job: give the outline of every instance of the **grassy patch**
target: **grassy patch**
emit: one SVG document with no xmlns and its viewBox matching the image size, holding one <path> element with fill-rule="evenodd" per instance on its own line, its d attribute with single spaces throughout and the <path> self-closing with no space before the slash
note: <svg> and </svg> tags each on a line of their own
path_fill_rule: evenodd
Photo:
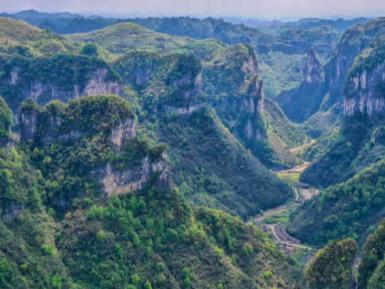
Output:
<svg viewBox="0 0 385 289">
<path fill-rule="evenodd" d="M 278 172 L 277 175 L 279 178 L 291 185 L 295 185 L 299 183 L 300 173 L 298 172 Z"/>
</svg>

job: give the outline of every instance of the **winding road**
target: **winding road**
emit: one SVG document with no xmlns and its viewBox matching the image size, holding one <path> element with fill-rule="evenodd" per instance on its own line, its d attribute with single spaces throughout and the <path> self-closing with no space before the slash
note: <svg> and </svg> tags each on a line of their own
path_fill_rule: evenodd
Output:
<svg viewBox="0 0 385 289">
<path fill-rule="evenodd" d="M 269 231 L 274 238 L 281 247 L 287 252 L 292 252 L 296 249 L 301 249 L 311 251 L 315 249 L 300 243 L 301 242 L 288 234 L 286 230 L 286 223 L 281 223 L 269 224 L 264 221 L 268 218 L 293 210 L 297 208 L 307 200 L 309 200 L 318 194 L 319 190 L 313 188 L 306 184 L 300 183 L 294 186 L 295 200 L 286 204 L 264 212 L 263 214 L 258 216 L 253 219 L 254 223 L 266 231 Z M 311 163 L 305 163 L 301 165 L 288 170 L 281 171 L 280 173 L 300 173 L 304 171 Z"/>
</svg>

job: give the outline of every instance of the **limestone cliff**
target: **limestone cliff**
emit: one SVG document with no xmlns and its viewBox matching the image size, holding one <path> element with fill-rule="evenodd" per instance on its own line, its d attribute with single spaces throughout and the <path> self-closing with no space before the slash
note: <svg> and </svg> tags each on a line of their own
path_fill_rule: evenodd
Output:
<svg viewBox="0 0 385 289">
<path fill-rule="evenodd" d="M 92 172 L 99 180 L 100 178 L 104 191 L 108 196 L 124 194 L 142 189 L 150 181 L 152 177 L 156 176 L 158 184 L 163 184 L 167 183 L 168 174 L 167 169 L 166 154 L 162 154 L 161 158 L 157 160 L 151 160 L 148 156 L 144 156 L 141 160 L 138 165 L 127 167 L 122 170 L 115 169 L 110 163 L 101 169 Z"/>
<path fill-rule="evenodd" d="M 385 18 L 382 17 L 349 29 L 344 33 L 338 45 L 337 46 L 333 56 L 325 67 L 326 83 L 327 90 L 326 94 L 327 96 L 324 100 L 324 104 L 327 108 L 337 103 L 343 103 L 343 92 L 345 81 L 354 62 L 356 57 L 372 44 L 377 38 L 385 34 Z"/>
<path fill-rule="evenodd" d="M 376 44 L 362 54 L 357 60 L 355 65 L 351 71 L 345 85 L 344 94 L 344 112 L 346 116 L 350 116 L 358 112 L 371 116 L 377 114 L 385 114 L 385 60 L 384 62 L 385 51 L 384 38 L 380 38 Z"/>
<path fill-rule="evenodd" d="M 266 131 L 262 115 L 264 106 L 263 83 L 258 73 L 258 64 L 255 53 L 250 47 L 242 45 L 230 47 L 222 54 L 220 54 L 210 62 L 204 63 L 203 68 L 203 90 L 209 103 L 216 111 L 224 123 L 230 130 L 241 142 L 255 153 L 265 163 L 271 165 L 267 159 L 271 156 L 271 151 L 268 158 L 263 157 L 257 154 L 263 150 L 264 155 L 268 149 Z"/>
<path fill-rule="evenodd" d="M 315 83 L 323 81 L 324 77 L 323 70 L 323 68 L 321 64 L 316 55 L 315 51 L 312 48 L 307 54 L 305 61 L 305 64 L 303 70 L 304 82 L 307 83 Z"/>
<path fill-rule="evenodd" d="M 88 57 L 67 55 L 63 56 L 59 55 L 51 58 L 34 58 L 32 59 L 15 57 L 2 59 L 0 67 L 4 72 L 0 77 L 0 92 L 12 107 L 15 111 L 23 100 L 30 98 L 34 100 L 38 103 L 43 104 L 55 99 L 65 102 L 83 96 L 108 95 L 121 95 L 123 91 L 120 79 L 103 60 Z"/>
<path fill-rule="evenodd" d="M 314 51 L 315 50 L 310 50 L 307 54 L 304 60 L 303 75 L 303 81 L 299 87 L 283 93 L 277 97 L 277 100 L 280 105 L 289 119 L 296 122 L 303 122 L 313 114 L 319 110 L 321 105 L 324 94 L 324 76 L 323 67 Z"/>
<path fill-rule="evenodd" d="M 55 148 L 59 147 L 70 153 L 79 150 L 80 154 L 66 156 L 62 155 L 63 159 L 53 161 L 68 162 L 69 167 L 77 166 L 81 163 L 82 170 L 76 173 L 83 174 L 99 182 L 106 196 L 128 193 L 141 189 L 152 180 L 161 185 L 167 185 L 167 158 L 164 146 L 155 146 L 137 137 L 135 119 L 126 102 L 117 96 L 98 96 L 96 97 L 84 97 L 80 99 L 70 101 L 68 105 L 55 101 L 43 107 L 39 106 L 31 100 L 24 102 L 20 110 L 18 124 L 21 142 L 42 149 L 55 152 Z M 89 151 L 96 155 L 89 155 Z"/>
<path fill-rule="evenodd" d="M 92 132 L 85 128 L 69 125 L 68 119 L 66 119 L 66 113 L 60 103 L 51 103 L 43 109 L 40 108 L 31 101 L 28 101 L 20 110 L 18 121 L 18 129 L 20 133 L 20 140 L 23 141 L 36 142 L 43 145 L 48 146 L 54 143 L 62 143 L 73 142 L 83 137 L 92 136 Z M 116 123 L 105 133 L 109 142 L 119 149 L 129 140 L 136 137 L 136 126 L 134 118 L 127 114 L 127 118 L 121 120 Z"/>
</svg>

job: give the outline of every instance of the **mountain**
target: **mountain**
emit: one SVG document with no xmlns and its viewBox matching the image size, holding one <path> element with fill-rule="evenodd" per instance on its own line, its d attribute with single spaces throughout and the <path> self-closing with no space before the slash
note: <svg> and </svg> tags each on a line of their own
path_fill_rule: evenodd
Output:
<svg viewBox="0 0 385 289">
<path fill-rule="evenodd" d="M 344 92 L 344 118 L 342 128 L 335 142 L 331 144 L 325 154 L 316 162 L 305 171 L 301 177 L 302 181 L 319 186 L 329 187 L 318 197 L 303 206 L 293 220 L 291 231 L 295 234 L 309 242 L 316 243 L 347 236 L 362 238 L 371 229 L 371 225 L 377 223 L 384 215 L 383 210 L 383 198 L 382 177 L 384 153 L 383 134 L 383 125 L 384 109 L 383 102 L 384 46 L 383 38 L 379 38 L 357 58 L 347 77 Z M 310 235 L 309 231 L 318 232 Z"/>
<path fill-rule="evenodd" d="M 341 289 L 346 289 L 351 288 L 351 281 L 353 273 L 352 263 L 353 265 L 357 247 L 355 241 L 351 239 L 344 239 L 331 242 L 324 248 L 318 251 L 311 261 L 308 264 L 305 272 L 307 284 L 307 288 L 316 289 L 330 288 Z"/>
<path fill-rule="evenodd" d="M 345 84 L 343 105 L 344 123 L 337 143 L 329 148 L 329 153 L 327 153 L 304 173 L 302 177 L 303 181 L 323 186 L 334 184 L 347 179 L 367 166 L 382 159 L 384 155 L 384 148 L 381 140 L 382 130 L 383 106 L 382 91 L 383 81 L 382 74 L 384 70 L 383 57 L 384 46 L 383 42 L 383 38 L 379 38 L 368 49 L 363 51 L 357 58 L 349 73 Z"/>
<path fill-rule="evenodd" d="M 384 35 L 384 18 L 379 18 L 350 28 L 343 33 L 329 61 L 324 65 L 323 72 L 318 73 L 324 75 L 323 80 L 317 83 L 316 89 L 309 88 L 306 80 L 303 81 L 301 85 L 276 97 L 276 100 L 283 105 L 284 110 L 292 120 L 302 122 L 308 119 L 313 115 L 320 114 L 336 109 L 336 107 L 342 107 L 343 99 L 343 92 L 346 78 L 347 78 L 356 58 L 366 49 L 379 37 Z M 293 113 L 293 108 L 297 108 L 297 112 Z M 298 107 L 298 103 L 303 104 Z"/>
<path fill-rule="evenodd" d="M 383 206 L 384 206 L 383 185 L 383 181 L 384 161 L 379 162 L 365 169 L 355 176 L 347 181 L 330 187 L 323 191 L 319 196 L 303 205 L 294 216 L 289 229 L 290 233 L 299 238 L 307 242 L 317 244 L 322 244 L 330 240 L 341 238 L 348 236 L 359 239 L 366 235 L 380 219 L 384 217 Z"/>
<path fill-rule="evenodd" d="M 88 32 L 94 30 L 103 28 L 107 26 L 115 23 L 119 21 L 118 19 L 105 18 L 97 16 L 86 17 L 82 15 L 70 13 L 47 13 L 34 10 L 28 10 L 10 14 L 2 13 L 1 16 L 9 17 L 24 21 L 34 26 L 59 34 L 70 34 L 75 33 Z"/>
<path fill-rule="evenodd" d="M 78 34 L 69 36 L 70 39 L 79 42 L 92 42 L 105 48 L 111 52 L 122 56 L 121 59 L 135 59 L 144 65 L 130 64 L 130 67 L 122 67 L 121 70 L 133 71 L 136 78 L 132 84 L 134 88 L 143 89 L 156 74 L 153 67 L 157 64 L 156 56 L 144 52 L 132 54 L 132 50 L 152 50 L 155 54 L 186 53 L 191 53 L 202 62 L 201 84 L 203 93 L 207 101 L 215 110 L 228 129 L 268 167 L 282 167 L 294 162 L 288 158 L 284 160 L 279 159 L 278 153 L 268 144 L 265 122 L 262 115 L 264 98 L 263 91 L 263 83 L 259 74 L 259 64 L 253 49 L 245 45 L 228 46 L 216 40 L 198 40 L 182 37 L 172 37 L 166 34 L 157 33 L 129 22 L 123 22 L 104 29 L 85 34 Z M 290 155 L 285 146 L 280 146 L 280 151 L 286 150 L 285 154 Z M 130 57 L 123 57 L 126 52 Z"/>
<path fill-rule="evenodd" d="M 16 53 L 26 55 L 47 55 L 62 52 L 71 52 L 76 49 L 67 41 L 63 38 L 46 31 L 37 28 L 23 22 L 4 17 L 0 17 L 0 22 L 1 26 L 0 31 L 0 35 L 1 53 Z"/>
<path fill-rule="evenodd" d="M 342 33 L 346 30 L 354 26 L 368 22 L 370 19 L 366 18 L 362 18 L 344 19 L 340 18 L 336 19 L 309 18 L 302 18 L 295 21 L 279 22 L 275 22 L 270 25 L 268 23 L 260 28 L 263 32 L 268 33 L 274 33 L 276 34 L 286 30 L 305 30 L 318 29 L 322 27 L 326 27 L 328 26 L 334 29 L 340 33 Z"/>
<path fill-rule="evenodd" d="M 288 91 L 283 92 L 282 94 L 276 97 L 277 101 L 280 105 L 289 119 L 299 123 L 303 122 L 319 110 L 320 97 L 324 88 L 324 77 L 323 67 L 313 49 L 308 52 L 302 71 L 303 73 L 303 83 L 298 87 Z"/>
<path fill-rule="evenodd" d="M 289 267 L 288 261 L 264 234 L 252 225 L 246 225 L 238 219 L 217 211 L 191 206 L 169 179 L 165 146 L 145 137 L 145 132 L 137 130 L 135 117 L 128 102 L 117 96 L 82 97 L 65 104 L 55 101 L 42 107 L 29 100 L 22 105 L 19 116 L 20 144 L 8 139 L 8 144 L 1 147 L 1 177 L 2 181 L 1 198 L 0 270 L 1 274 L 0 283 L 2 288 L 138 288 L 185 288 L 193 285 L 197 288 L 218 288 L 219 284 L 223 286 L 248 288 L 287 287 L 294 273 Z M 13 116 L 2 101 L 2 127 L 10 123 Z M 270 278 L 263 278 L 267 271 Z"/>
<path fill-rule="evenodd" d="M 148 126 L 155 138 L 162 139 L 167 143 L 173 142 L 171 152 L 176 154 L 173 170 L 178 185 L 185 183 L 190 187 L 188 195 L 199 203 L 204 203 L 216 208 L 221 208 L 245 218 L 280 204 L 291 198 L 293 194 L 291 189 L 266 169 L 244 146 L 253 150 L 256 156 L 270 166 L 276 161 L 274 153 L 269 144 L 262 117 L 263 113 L 261 107 L 263 102 L 262 83 L 258 76 L 256 59 L 252 50 L 245 46 L 228 47 L 216 41 L 198 41 L 185 38 L 181 39 L 153 32 L 131 23 L 120 23 L 101 31 L 90 33 L 97 41 L 100 34 L 106 36 L 101 44 L 105 44 L 106 48 L 115 47 L 121 33 L 126 34 L 125 42 L 135 44 L 137 48 L 145 48 L 146 37 L 149 44 L 153 41 L 156 52 L 137 50 L 121 46 L 122 55 L 118 55 L 114 49 L 110 53 L 113 57 L 104 60 L 98 53 L 101 48 L 95 45 L 96 53 L 90 55 L 83 53 L 91 43 L 72 44 L 75 48 L 74 53 L 50 55 L 21 55 L 17 53 L 8 53 L 3 55 L 0 92 L 11 106 L 14 111 L 18 111 L 22 102 L 29 97 L 41 105 L 55 99 L 66 102 L 74 98 L 112 94 L 127 97 L 133 102 L 144 126 Z M 211 157 L 200 150 L 199 142 L 191 147 L 192 156 L 183 156 L 180 144 L 185 143 L 189 138 L 191 143 L 206 140 L 208 148 L 218 146 Z M 186 54 L 185 49 L 175 48 L 181 43 L 188 46 L 195 45 L 196 55 L 202 57 L 202 62 L 192 55 Z M 175 131 L 183 128 L 186 125 L 185 139 L 173 139 Z M 166 48 L 161 46 L 162 39 L 157 36 L 163 36 L 170 45 Z M 201 186 L 195 188 L 195 183 L 199 179 L 203 182 Z M 173 115 L 180 116 L 170 123 L 169 117 Z M 207 128 L 199 125 L 199 121 L 207 122 Z M 35 123 L 34 118 L 27 119 L 31 125 Z M 219 159 L 227 159 L 225 167 Z M 135 40 L 141 36 L 142 44 Z M 227 57 L 232 57 L 234 61 L 229 62 Z M 184 117 L 195 113 L 193 118 Z M 210 110 L 207 106 L 215 109 L 217 113 Z M 236 173 L 241 168 L 242 173 Z M 213 85 L 220 84 L 218 88 Z"/>
<path fill-rule="evenodd" d="M 165 52 L 174 51 L 172 52 L 183 51 L 188 52 L 189 49 L 199 54 L 199 50 L 206 49 L 209 51 L 221 45 L 218 41 L 204 41 L 194 40 L 187 38 L 178 38 L 162 33 L 157 33 L 146 28 L 130 22 L 122 22 L 117 24 L 109 26 L 105 28 L 87 33 L 76 34 L 68 36 L 69 40 L 80 42 L 95 43 L 116 54 L 123 54 L 133 49 L 141 49 L 154 50 L 158 52 Z"/>
<path fill-rule="evenodd" d="M 143 108 L 142 117 L 159 137 L 163 141 L 169 145 L 171 154 L 174 161 L 172 172 L 178 184 L 185 188 L 186 192 L 195 202 L 220 208 L 245 217 L 253 215 L 262 210 L 281 204 L 292 196 L 291 190 L 265 169 L 263 165 L 249 152 L 245 148 L 236 137 L 237 129 L 231 134 L 219 117 L 222 113 L 222 119 L 237 123 L 239 118 L 246 121 L 246 126 L 240 121 L 241 127 L 249 128 L 253 131 L 255 114 L 259 115 L 256 104 L 260 101 L 257 88 L 248 84 L 251 88 L 251 94 L 229 95 L 222 96 L 218 94 L 216 99 L 212 99 L 215 94 L 206 97 L 201 93 L 205 91 L 205 69 L 194 56 L 178 55 L 162 55 L 146 52 L 133 51 L 118 59 L 114 64 L 117 70 L 140 98 L 138 100 Z M 233 77 L 241 74 L 229 74 L 222 68 L 222 74 Z M 218 114 L 211 109 L 217 109 Z M 258 94 L 252 98 L 254 92 Z M 255 81 L 250 83 L 255 86 Z M 242 85 L 245 80 L 241 79 Z"/>
<path fill-rule="evenodd" d="M 240 24 L 234 24 L 218 19 L 209 18 L 205 19 L 197 19 L 185 17 L 171 17 L 169 18 L 159 18 L 131 19 L 130 21 L 141 25 L 155 31 L 177 36 L 186 36 L 197 39 L 217 39 L 227 44 L 238 44 L 242 43 L 247 44 L 254 49 L 261 65 L 260 70 L 261 75 L 265 82 L 265 89 L 266 93 L 269 97 L 273 97 L 281 93 L 282 91 L 294 88 L 302 82 L 301 64 L 307 52 L 312 48 L 325 59 L 328 59 L 333 49 L 333 43 L 337 42 L 339 34 L 336 30 L 329 27 L 322 27 L 294 29 L 283 29 L 281 34 L 270 33 L 264 33 L 257 29 Z"/>
</svg>

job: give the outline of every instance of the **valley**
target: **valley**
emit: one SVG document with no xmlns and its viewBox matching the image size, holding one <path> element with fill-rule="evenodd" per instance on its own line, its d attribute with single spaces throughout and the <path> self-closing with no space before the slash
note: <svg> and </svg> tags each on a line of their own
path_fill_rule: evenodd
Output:
<svg viewBox="0 0 385 289">
<path fill-rule="evenodd" d="M 0 289 L 359 289 L 384 289 L 385 282 L 385 18 L 324 19 L 310 18 L 260 24 L 240 24 L 234 19 L 179 17 L 114 18 L 65 13 L 27 11 L 0 14 Z"/>
<path fill-rule="evenodd" d="M 298 239 L 294 238 L 287 233 L 286 228 L 291 213 L 306 201 L 308 201 L 320 194 L 318 189 L 299 182 L 299 175 L 312 164 L 306 161 L 304 164 L 296 166 L 290 169 L 283 170 L 276 173 L 281 178 L 288 181 L 293 186 L 295 194 L 295 198 L 294 200 L 279 207 L 266 211 L 261 215 L 256 217 L 252 220 L 257 226 L 271 234 L 272 236 L 283 250 L 289 254 L 293 254 L 297 251 L 308 251 L 308 258 L 316 252 L 316 248 L 302 244 Z M 312 141 L 311 144 L 305 144 L 292 150 L 297 151 L 314 143 Z"/>
</svg>

